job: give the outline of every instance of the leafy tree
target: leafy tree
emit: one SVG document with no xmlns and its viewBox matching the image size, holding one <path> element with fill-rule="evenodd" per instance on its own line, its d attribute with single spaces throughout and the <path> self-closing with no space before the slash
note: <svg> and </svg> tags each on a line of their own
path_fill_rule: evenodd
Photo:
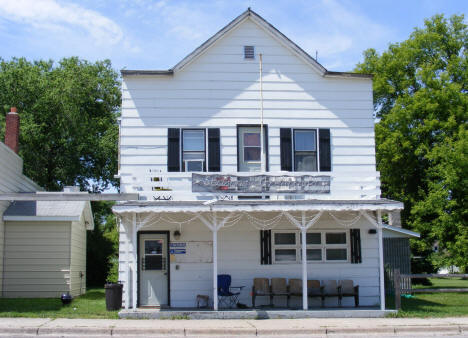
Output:
<svg viewBox="0 0 468 338">
<path fill-rule="evenodd" d="M 449 20 L 442 15 L 437 15 L 425 21 L 424 28 L 414 30 L 408 39 L 400 43 L 391 44 L 381 55 L 373 49 L 364 51 L 364 61 L 357 65 L 356 71 L 374 74 L 374 107 L 380 122 L 375 126 L 376 140 L 377 164 L 381 174 L 383 196 L 403 201 L 406 207 L 402 215 L 403 225 L 420 232 L 423 239 L 412 244 L 417 253 L 426 256 L 431 254 L 433 244 L 438 241 L 440 252 L 433 257 L 440 265 L 453 264 L 468 269 L 468 207 L 466 199 L 468 195 L 468 132 L 466 127 L 468 106 L 468 31 L 463 16 L 452 16 Z"/>
<path fill-rule="evenodd" d="M 47 190 L 59 190 L 66 185 L 79 185 L 82 189 L 97 192 L 115 184 L 113 177 L 117 170 L 117 147 L 118 129 L 116 121 L 120 105 L 120 87 L 118 75 L 112 68 L 109 60 L 92 63 L 73 57 L 63 59 L 56 64 L 52 61 L 40 61 L 30 62 L 23 58 L 15 58 L 9 61 L 0 59 L 0 107 L 3 111 L 0 122 L 0 131 L 3 135 L 4 123 L 4 115 L 12 106 L 16 106 L 21 118 L 20 133 L 20 154 L 24 161 L 24 173 Z"/>
<path fill-rule="evenodd" d="M 94 230 L 87 232 L 87 286 L 103 286 L 106 280 L 117 282 L 118 274 L 118 257 L 119 235 L 115 217 L 112 213 L 111 208 L 115 202 L 103 201 L 92 203 L 95 226 Z"/>
</svg>

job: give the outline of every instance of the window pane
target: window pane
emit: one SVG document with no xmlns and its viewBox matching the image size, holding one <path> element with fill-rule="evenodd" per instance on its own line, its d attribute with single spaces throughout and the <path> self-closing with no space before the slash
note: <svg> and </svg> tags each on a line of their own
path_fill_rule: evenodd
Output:
<svg viewBox="0 0 468 338">
<path fill-rule="evenodd" d="M 162 252 L 162 240 L 149 240 L 145 241 L 145 254 L 161 254 Z"/>
<path fill-rule="evenodd" d="M 295 233 L 275 233 L 274 242 L 277 245 L 295 245 L 296 241 L 295 237 L 296 239 Z"/>
<path fill-rule="evenodd" d="M 306 236 L 306 243 L 309 244 L 321 244 L 321 234 L 319 233 L 307 233 Z"/>
<path fill-rule="evenodd" d="M 199 172 L 203 171 L 203 162 L 201 161 L 187 161 L 186 164 L 186 172 Z"/>
<path fill-rule="evenodd" d="M 204 131 L 202 130 L 184 130 L 183 133 L 183 150 L 186 151 L 203 151 L 205 150 L 205 146 Z"/>
<path fill-rule="evenodd" d="M 205 158 L 205 153 L 203 152 L 184 152 L 183 157 L 184 161 L 187 160 L 204 160 Z"/>
<path fill-rule="evenodd" d="M 276 262 L 291 261 L 296 261 L 296 250 L 294 249 L 276 249 L 275 252 L 275 260 Z"/>
<path fill-rule="evenodd" d="M 326 244 L 346 244 L 346 233 L 342 232 L 344 233 L 326 233 Z"/>
<path fill-rule="evenodd" d="M 260 156 L 261 158 L 260 152 L 260 148 L 258 147 L 244 147 L 244 161 L 260 161 Z"/>
<path fill-rule="evenodd" d="M 316 153 L 296 153 L 295 156 L 295 171 L 317 171 L 317 168 Z"/>
<path fill-rule="evenodd" d="M 347 250 L 345 249 L 326 249 L 326 259 L 329 260 L 343 260 L 343 261 L 347 260 Z"/>
<path fill-rule="evenodd" d="M 253 146 L 260 147 L 260 133 L 245 133 L 243 134 L 244 142 L 244 146 Z"/>
<path fill-rule="evenodd" d="M 310 130 L 304 131 L 306 130 L 302 131 L 294 131 L 294 147 L 296 151 L 316 151 L 316 133 L 314 130 Z"/>
<path fill-rule="evenodd" d="M 320 249 L 307 249 L 307 260 L 310 261 L 321 261 L 322 259 L 322 250 Z"/>
</svg>

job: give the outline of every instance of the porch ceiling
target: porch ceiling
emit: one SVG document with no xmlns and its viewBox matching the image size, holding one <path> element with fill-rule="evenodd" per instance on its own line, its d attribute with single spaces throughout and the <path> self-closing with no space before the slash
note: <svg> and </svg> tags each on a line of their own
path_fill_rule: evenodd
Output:
<svg viewBox="0 0 468 338">
<path fill-rule="evenodd" d="M 249 200 L 234 200 L 192 201 L 137 201 L 123 202 L 116 205 L 113 208 L 114 213 L 118 214 L 133 213 L 146 213 L 151 212 L 178 213 L 182 212 L 189 213 L 210 212 L 214 211 L 221 212 L 260 212 L 305 211 L 390 211 L 403 209 L 403 203 L 396 201 L 385 199 L 378 199 L 374 200 Z"/>
</svg>

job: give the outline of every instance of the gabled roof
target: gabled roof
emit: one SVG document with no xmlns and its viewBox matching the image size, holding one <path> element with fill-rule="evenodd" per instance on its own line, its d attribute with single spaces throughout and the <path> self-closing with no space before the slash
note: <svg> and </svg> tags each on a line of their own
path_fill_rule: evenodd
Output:
<svg viewBox="0 0 468 338">
<path fill-rule="evenodd" d="M 90 203 L 89 201 L 13 201 L 3 214 L 3 220 L 6 221 L 83 221 L 89 230 L 94 229 L 94 223 Z"/>
<path fill-rule="evenodd" d="M 217 41 L 225 35 L 237 27 L 243 22 L 248 19 L 250 19 L 269 33 L 277 40 L 289 49 L 294 54 L 298 56 L 316 70 L 320 75 L 330 77 L 343 77 L 366 78 L 372 78 L 372 75 L 368 74 L 353 73 L 347 72 L 337 72 L 329 71 L 306 52 L 267 21 L 255 12 L 249 8 L 246 11 L 233 20 L 223 28 L 188 55 L 173 67 L 168 70 L 121 70 L 121 75 L 171 75 L 175 72 L 182 70 L 187 65 L 197 58 L 213 45 Z"/>
</svg>

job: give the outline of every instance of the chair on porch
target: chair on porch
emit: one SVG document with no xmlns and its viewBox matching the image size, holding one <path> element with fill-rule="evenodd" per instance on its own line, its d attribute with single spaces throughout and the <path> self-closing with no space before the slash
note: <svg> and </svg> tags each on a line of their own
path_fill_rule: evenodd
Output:
<svg viewBox="0 0 468 338">
<path fill-rule="evenodd" d="M 302 297 L 303 294 L 302 289 L 302 280 L 300 279 L 289 279 L 289 290 L 290 296 L 297 297 Z"/>
<path fill-rule="evenodd" d="M 258 296 L 265 296 L 270 298 L 270 306 L 272 303 L 272 295 L 269 280 L 268 278 L 254 278 L 252 289 L 252 307 L 255 308 L 255 303 L 257 295 Z"/>
<path fill-rule="evenodd" d="M 323 288 L 320 284 L 320 281 L 318 280 L 309 280 L 307 281 L 308 291 L 308 297 L 310 298 L 315 297 L 319 297 L 321 298 L 323 292 Z"/>
<path fill-rule="evenodd" d="M 218 275 L 218 303 L 220 307 L 224 307 L 229 308 L 235 307 L 237 305 L 239 296 L 241 291 L 244 286 L 240 286 L 236 287 L 231 286 L 231 276 L 226 274 Z"/>
<path fill-rule="evenodd" d="M 343 296 L 344 297 L 354 297 L 355 303 L 355 307 L 359 307 L 359 285 L 354 286 L 353 281 L 351 280 L 341 280 L 338 287 L 339 289 L 339 305 L 341 306 Z"/>
<path fill-rule="evenodd" d="M 323 287 L 320 286 L 320 281 L 318 280 L 308 280 L 307 283 L 307 292 L 308 298 L 314 297 L 318 297 L 321 298 L 322 296 L 322 291 Z M 302 279 L 289 279 L 289 288 L 290 296 L 293 296 L 302 297 L 303 294 L 302 289 Z"/>
<path fill-rule="evenodd" d="M 289 294 L 287 283 L 285 278 L 272 278 L 271 281 L 271 295 L 270 297 L 271 301 L 271 305 L 274 306 L 273 303 L 273 298 L 276 296 L 286 296 L 287 298 L 287 302 L 286 306 L 289 307 L 290 292 Z"/>
<path fill-rule="evenodd" d="M 321 296 L 322 298 L 322 307 L 326 306 L 325 305 L 325 297 L 338 297 L 338 305 L 341 306 L 341 301 L 339 289 L 336 280 L 324 280 L 323 283 L 323 291 Z"/>
</svg>

